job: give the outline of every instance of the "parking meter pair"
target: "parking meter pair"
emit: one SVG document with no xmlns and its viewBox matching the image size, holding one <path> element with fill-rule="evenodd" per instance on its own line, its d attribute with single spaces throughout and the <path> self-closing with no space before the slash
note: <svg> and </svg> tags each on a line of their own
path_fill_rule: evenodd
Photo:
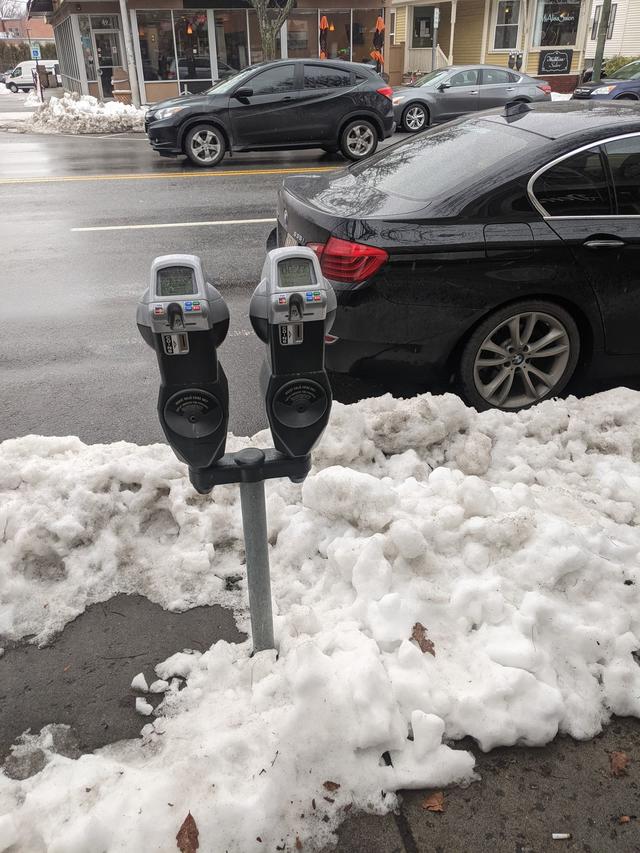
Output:
<svg viewBox="0 0 640 853">
<path fill-rule="evenodd" d="M 229 395 L 227 379 L 216 353 L 227 335 L 230 314 L 222 296 L 205 278 L 200 258 L 192 255 L 169 255 L 156 258 L 152 265 L 150 285 L 137 308 L 137 324 L 144 341 L 155 349 L 161 377 L 157 411 L 165 436 L 178 457 L 189 465 L 190 479 L 198 492 L 207 493 L 216 483 L 263 479 L 270 476 L 285 476 L 301 481 L 309 470 L 309 453 L 320 437 L 328 421 L 332 396 L 324 365 L 324 337 L 333 323 L 337 301 L 332 287 L 324 278 L 316 255 L 307 248 L 287 248 L 272 250 L 266 258 L 261 280 L 250 302 L 250 318 L 256 334 L 268 347 L 261 380 L 275 451 L 247 451 L 224 457 L 228 425 Z"/>
</svg>

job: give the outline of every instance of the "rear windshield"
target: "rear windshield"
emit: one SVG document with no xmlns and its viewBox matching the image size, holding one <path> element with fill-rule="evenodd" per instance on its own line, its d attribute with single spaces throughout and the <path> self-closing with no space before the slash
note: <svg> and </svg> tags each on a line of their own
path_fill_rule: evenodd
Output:
<svg viewBox="0 0 640 853">
<path fill-rule="evenodd" d="M 516 159 L 537 141 L 535 136 L 511 126 L 501 126 L 480 120 L 472 122 L 468 121 L 430 130 L 354 166 L 350 171 L 363 184 L 389 194 L 427 203 L 444 195 L 448 196 L 491 175 L 499 178 L 508 161 Z"/>
</svg>

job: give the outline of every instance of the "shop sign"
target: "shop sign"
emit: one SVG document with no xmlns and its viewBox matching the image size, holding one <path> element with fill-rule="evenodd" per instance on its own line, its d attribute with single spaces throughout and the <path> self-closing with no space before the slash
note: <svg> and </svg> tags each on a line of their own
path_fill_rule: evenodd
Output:
<svg viewBox="0 0 640 853">
<path fill-rule="evenodd" d="M 570 73 L 573 54 L 573 49 L 567 50 L 541 50 L 539 56 L 538 74 L 566 74 Z"/>
</svg>

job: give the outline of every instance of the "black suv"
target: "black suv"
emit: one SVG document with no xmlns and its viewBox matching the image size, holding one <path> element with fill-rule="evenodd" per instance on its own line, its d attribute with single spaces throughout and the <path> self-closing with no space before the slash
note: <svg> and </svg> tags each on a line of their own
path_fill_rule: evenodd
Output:
<svg viewBox="0 0 640 853">
<path fill-rule="evenodd" d="M 178 97 L 153 105 L 146 114 L 145 128 L 152 146 L 162 156 L 186 155 L 196 166 L 211 167 L 219 163 L 227 150 L 232 151 L 307 148 L 319 147 L 331 152 L 340 151 L 350 160 L 360 160 L 374 153 L 380 140 L 390 136 L 395 130 L 391 89 L 373 68 L 366 65 L 339 61 L 303 60 L 282 60 L 252 66 L 231 77 L 218 82 L 206 92 Z"/>
</svg>

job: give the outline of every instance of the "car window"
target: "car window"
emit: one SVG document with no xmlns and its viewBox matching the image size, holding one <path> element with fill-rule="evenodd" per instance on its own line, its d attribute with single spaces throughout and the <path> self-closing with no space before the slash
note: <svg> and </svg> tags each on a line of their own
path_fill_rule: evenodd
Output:
<svg viewBox="0 0 640 853">
<path fill-rule="evenodd" d="M 600 148 L 596 147 L 578 153 L 550 167 L 539 176 L 532 188 L 533 194 L 549 216 L 587 216 L 610 215 L 612 211 L 608 184 L 603 165 Z"/>
<path fill-rule="evenodd" d="M 22 75 L 22 69 L 20 68 L 16 68 L 12 74 L 12 77 L 18 77 Z"/>
<path fill-rule="evenodd" d="M 495 69 L 486 69 L 482 69 L 482 77 L 481 82 L 483 85 L 487 85 L 494 84 L 492 85 L 503 84 L 513 82 L 517 79 L 515 75 L 510 74 L 509 72 Z"/>
<path fill-rule="evenodd" d="M 478 81 L 478 71 L 475 69 L 470 69 L 454 74 L 448 81 L 451 87 L 455 87 L 473 85 L 477 85 Z"/>
<path fill-rule="evenodd" d="M 446 77 L 447 71 L 441 69 L 429 72 L 417 79 L 414 83 L 410 84 L 411 86 L 419 87 L 440 82 Z"/>
<path fill-rule="evenodd" d="M 636 61 L 628 64 L 619 69 L 610 75 L 610 79 L 615 79 L 626 80 L 640 78 L 640 61 Z"/>
<path fill-rule="evenodd" d="M 295 71 L 294 66 L 291 64 L 271 68 L 260 73 L 247 82 L 247 87 L 252 89 L 254 96 L 284 93 L 290 92 L 294 90 L 294 75 Z"/>
<path fill-rule="evenodd" d="M 628 138 L 606 143 L 605 149 L 612 174 L 619 215 L 640 215 L 640 135 Z"/>
<path fill-rule="evenodd" d="M 349 87 L 351 84 L 351 74 L 350 70 L 339 69 L 331 66 L 308 65 L 304 65 L 304 89 L 332 88 L 338 88 Z"/>
<path fill-rule="evenodd" d="M 437 127 L 379 154 L 350 169 L 350 175 L 357 177 L 354 192 L 371 192 L 386 193 L 428 203 L 437 199 L 448 198 L 455 192 L 483 182 L 490 176 L 497 184 L 510 163 L 519 162 L 525 152 L 540 141 L 528 133 L 520 132 L 517 128 L 496 126 L 483 121 Z"/>
</svg>

